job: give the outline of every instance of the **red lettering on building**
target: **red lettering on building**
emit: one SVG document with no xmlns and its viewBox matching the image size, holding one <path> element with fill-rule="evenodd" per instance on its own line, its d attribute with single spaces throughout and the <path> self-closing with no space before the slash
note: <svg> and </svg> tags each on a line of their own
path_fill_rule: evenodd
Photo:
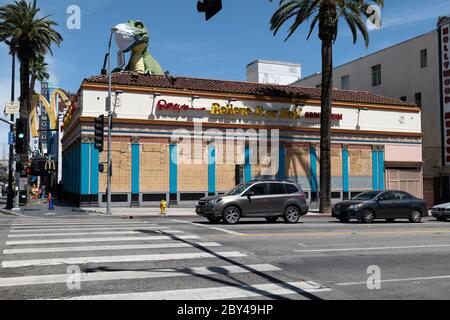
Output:
<svg viewBox="0 0 450 320">
<path fill-rule="evenodd" d="M 205 108 L 194 108 L 187 105 L 182 105 L 174 103 L 167 103 L 167 101 L 165 100 L 159 100 L 157 104 L 157 110 L 162 111 L 162 110 L 166 110 L 177 111 L 177 113 L 184 111 L 192 110 L 195 111 L 204 111 L 207 109 Z"/>
</svg>

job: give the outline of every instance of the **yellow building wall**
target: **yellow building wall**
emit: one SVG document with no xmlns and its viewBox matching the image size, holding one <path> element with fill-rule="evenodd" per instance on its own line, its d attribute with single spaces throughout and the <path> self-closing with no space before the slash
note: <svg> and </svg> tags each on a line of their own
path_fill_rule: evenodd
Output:
<svg viewBox="0 0 450 320">
<path fill-rule="evenodd" d="M 169 153 L 170 153 L 168 144 L 154 143 L 146 143 L 141 145 L 140 160 L 140 192 L 169 192 L 169 172 L 170 162 Z"/>
</svg>

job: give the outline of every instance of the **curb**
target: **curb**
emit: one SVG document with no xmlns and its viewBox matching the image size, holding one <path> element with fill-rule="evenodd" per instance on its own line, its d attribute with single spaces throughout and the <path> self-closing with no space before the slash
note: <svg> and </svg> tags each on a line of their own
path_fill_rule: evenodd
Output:
<svg viewBox="0 0 450 320">
<path fill-rule="evenodd" d="M 10 210 L 2 209 L 0 209 L 0 213 L 4 215 L 13 216 L 25 217 L 23 215 L 16 213 Z"/>
</svg>

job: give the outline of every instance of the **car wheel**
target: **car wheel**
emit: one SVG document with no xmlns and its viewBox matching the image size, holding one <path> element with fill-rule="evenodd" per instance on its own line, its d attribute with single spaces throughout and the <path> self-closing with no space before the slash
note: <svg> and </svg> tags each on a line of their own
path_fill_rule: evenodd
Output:
<svg viewBox="0 0 450 320">
<path fill-rule="evenodd" d="M 417 209 L 415 209 L 411 212 L 409 220 L 412 223 L 420 223 L 422 220 L 422 216 L 421 212 Z"/>
<path fill-rule="evenodd" d="M 233 224 L 237 224 L 239 221 L 241 217 L 241 215 L 240 211 L 237 207 L 233 206 L 232 206 L 225 208 L 223 215 L 224 222 L 231 225 Z"/>
<path fill-rule="evenodd" d="M 361 222 L 368 224 L 373 223 L 373 222 L 375 218 L 375 214 L 372 210 L 368 209 L 366 209 L 363 213 L 361 218 Z"/>
<path fill-rule="evenodd" d="M 285 211 L 283 218 L 286 223 L 290 223 L 293 224 L 298 222 L 300 218 L 300 211 L 297 207 L 293 206 L 289 206 Z"/>
<path fill-rule="evenodd" d="M 268 222 L 273 223 L 277 221 L 278 221 L 279 217 L 280 216 L 275 216 L 277 217 L 267 217 L 265 218 Z"/>
<path fill-rule="evenodd" d="M 387 222 L 392 223 L 396 221 L 396 219 L 392 218 L 388 218 L 390 219 L 386 219 Z"/>
<path fill-rule="evenodd" d="M 339 218 L 339 221 L 342 223 L 347 223 L 351 220 L 348 218 Z"/>
<path fill-rule="evenodd" d="M 215 217 L 213 218 L 207 218 L 210 222 L 214 224 L 217 224 L 223 219 L 219 217 Z"/>
<path fill-rule="evenodd" d="M 447 221 L 447 218 L 439 217 L 441 218 L 435 218 L 438 220 L 436 221 L 445 222 Z"/>
</svg>

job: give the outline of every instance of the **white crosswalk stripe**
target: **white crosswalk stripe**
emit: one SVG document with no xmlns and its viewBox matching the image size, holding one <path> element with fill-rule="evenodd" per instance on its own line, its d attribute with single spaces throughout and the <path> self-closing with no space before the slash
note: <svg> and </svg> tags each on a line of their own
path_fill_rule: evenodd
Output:
<svg viewBox="0 0 450 320">
<path fill-rule="evenodd" d="M 10 228 L 1 263 L 1 271 L 9 274 L 9 276 L 0 275 L 0 296 L 5 289 L 17 288 L 13 291 L 32 299 L 65 298 L 85 300 L 121 299 L 170 300 L 186 300 L 242 299 L 264 296 L 269 297 L 310 293 L 326 292 L 330 289 L 308 281 L 294 281 L 291 277 L 283 281 L 271 275 L 282 271 L 279 267 L 259 261 L 253 255 L 224 247 L 220 243 L 200 240 L 198 235 L 181 230 L 176 230 L 170 225 L 145 221 L 110 219 L 74 219 L 43 218 L 39 219 L 17 219 Z M 86 289 L 82 291 L 72 291 L 67 283 L 76 279 Z M 39 288 L 31 297 L 26 294 L 34 287 Z M 159 290 L 155 290 L 151 282 L 159 283 Z M 68 270 L 73 267 L 80 273 L 74 274 Z M 181 229 L 186 228 L 186 224 L 176 224 Z M 114 293 L 109 291 L 113 283 Z M 161 284 L 162 278 L 169 282 Z"/>
</svg>

